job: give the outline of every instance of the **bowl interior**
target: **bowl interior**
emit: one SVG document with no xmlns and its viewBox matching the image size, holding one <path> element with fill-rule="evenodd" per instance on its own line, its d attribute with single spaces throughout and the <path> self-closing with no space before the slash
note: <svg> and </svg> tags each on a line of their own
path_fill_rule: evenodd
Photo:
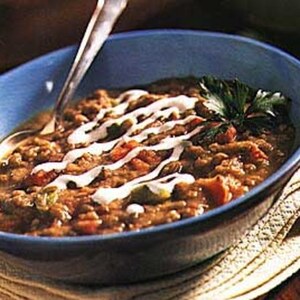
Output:
<svg viewBox="0 0 300 300">
<path fill-rule="evenodd" d="M 134 85 L 147 84 L 159 79 L 172 77 L 214 75 L 221 78 L 238 78 L 253 87 L 282 92 L 293 99 L 291 117 L 297 129 L 297 146 L 299 139 L 299 123 L 297 119 L 300 115 L 300 96 L 299 92 L 300 82 L 300 65 L 297 60 L 271 47 L 249 39 L 221 34 L 190 31 L 182 31 L 158 30 L 152 31 L 117 34 L 110 38 L 96 59 L 88 73 L 78 89 L 76 97 L 83 97 L 99 87 L 111 88 L 118 87 L 129 87 Z M 54 103 L 75 53 L 75 47 L 71 47 L 43 56 L 12 71 L 0 76 L 0 116 L 3 121 L 0 124 L 0 137 L 4 136 L 35 113 L 50 106 Z"/>
</svg>

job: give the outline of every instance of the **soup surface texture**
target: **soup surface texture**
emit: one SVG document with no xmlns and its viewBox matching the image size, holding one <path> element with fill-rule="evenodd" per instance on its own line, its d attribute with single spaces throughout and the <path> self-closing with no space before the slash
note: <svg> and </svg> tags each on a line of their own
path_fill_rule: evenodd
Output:
<svg viewBox="0 0 300 300">
<path fill-rule="evenodd" d="M 65 110 L 61 128 L 52 134 L 32 137 L 0 163 L 0 231 L 39 236 L 70 236 L 117 233 L 145 228 L 200 215 L 206 211 L 225 204 L 241 196 L 262 181 L 282 165 L 291 150 L 294 137 L 294 129 L 288 117 L 289 100 L 279 93 L 267 92 L 252 89 L 236 80 L 223 81 L 210 77 L 163 80 L 145 87 L 119 91 L 98 90 Z M 46 123 L 40 115 L 35 120 L 35 124 Z"/>
</svg>

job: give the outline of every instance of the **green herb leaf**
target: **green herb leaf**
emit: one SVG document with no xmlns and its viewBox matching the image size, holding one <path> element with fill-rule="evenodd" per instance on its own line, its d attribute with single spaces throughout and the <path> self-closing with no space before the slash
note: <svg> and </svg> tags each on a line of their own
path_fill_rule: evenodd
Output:
<svg viewBox="0 0 300 300">
<path fill-rule="evenodd" d="M 248 99 L 252 94 L 252 92 L 248 86 L 244 84 L 237 80 L 229 81 L 228 82 L 214 78 L 210 76 L 207 76 L 202 78 L 200 85 L 203 90 L 203 96 L 208 100 L 204 104 L 207 108 L 211 110 L 221 117 L 228 120 L 236 118 L 244 115 L 245 110 L 245 106 Z"/>
<path fill-rule="evenodd" d="M 58 199 L 58 189 L 55 187 L 47 187 L 42 190 L 35 196 L 34 203 L 38 210 L 42 211 L 46 211 L 54 204 L 55 204 Z"/>
<path fill-rule="evenodd" d="M 200 92 L 207 101 L 203 103 L 215 115 L 210 119 L 205 122 L 219 122 L 219 125 L 209 126 L 205 131 L 200 134 L 200 138 L 207 140 L 212 139 L 220 133 L 225 132 L 230 124 L 241 131 L 246 129 L 251 131 L 257 133 L 264 129 L 270 129 L 277 119 L 278 113 L 280 107 L 287 107 L 289 100 L 279 93 L 273 93 L 260 90 L 256 92 L 251 88 L 237 80 L 226 81 L 217 79 L 211 76 L 206 76 L 201 79 L 200 84 L 201 90 Z"/>
<path fill-rule="evenodd" d="M 248 108 L 245 114 L 248 116 L 252 114 L 268 114 L 275 118 L 276 114 L 276 108 L 279 106 L 286 106 L 288 103 L 288 99 L 280 94 L 281 93 L 275 93 L 265 92 L 261 90 L 259 90 L 250 106 Z"/>
<path fill-rule="evenodd" d="M 205 77 L 201 80 L 200 85 L 203 91 L 203 96 L 208 100 L 204 104 L 208 109 L 214 112 L 220 116 L 225 118 L 226 116 L 226 105 L 224 101 L 223 102 L 224 95 L 223 90 L 224 90 L 223 86 L 223 82 L 217 80 L 212 77 Z"/>
</svg>

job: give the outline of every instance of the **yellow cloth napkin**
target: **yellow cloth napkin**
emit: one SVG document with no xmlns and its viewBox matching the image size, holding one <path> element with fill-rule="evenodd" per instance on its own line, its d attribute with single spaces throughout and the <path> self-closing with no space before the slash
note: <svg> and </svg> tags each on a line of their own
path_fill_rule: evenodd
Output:
<svg viewBox="0 0 300 300">
<path fill-rule="evenodd" d="M 0 299 L 37 299 L 80 299 L 127 300 L 131 299 L 148 300 L 169 300 L 173 299 L 192 300 L 218 300 L 227 299 L 242 300 L 253 299 L 268 292 L 300 269 L 300 224 L 299 220 L 300 210 L 300 169 L 293 176 L 282 192 L 273 206 L 264 217 L 260 220 L 241 238 L 239 242 L 212 259 L 179 273 L 159 279 L 146 282 L 121 286 L 92 288 L 76 285 L 65 284 L 36 276 L 29 275 L 12 265 L 7 264 L 4 258 L 0 259 Z"/>
</svg>

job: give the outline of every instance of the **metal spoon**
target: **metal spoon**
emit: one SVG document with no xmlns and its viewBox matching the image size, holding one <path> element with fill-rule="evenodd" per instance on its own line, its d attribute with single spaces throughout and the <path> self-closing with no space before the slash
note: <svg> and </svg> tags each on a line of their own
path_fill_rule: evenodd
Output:
<svg viewBox="0 0 300 300">
<path fill-rule="evenodd" d="M 65 106 L 72 98 L 78 86 L 92 62 L 110 33 L 116 21 L 128 3 L 128 0 L 98 0 L 96 8 L 90 20 L 86 30 L 67 78 L 61 91 L 54 107 L 51 119 L 42 129 L 32 129 L 19 131 L 6 137 L 0 144 L 0 160 L 4 158 L 30 137 L 38 134 L 43 135 L 52 133 L 59 128 Z"/>
</svg>

